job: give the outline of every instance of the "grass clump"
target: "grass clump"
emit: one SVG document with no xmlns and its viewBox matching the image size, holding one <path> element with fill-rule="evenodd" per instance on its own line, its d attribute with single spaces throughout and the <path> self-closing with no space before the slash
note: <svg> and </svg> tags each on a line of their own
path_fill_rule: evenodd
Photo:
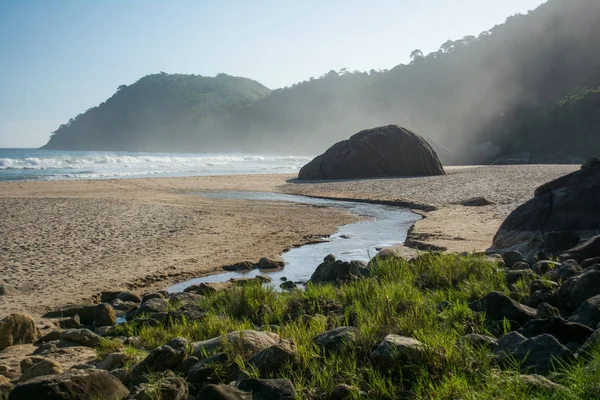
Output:
<svg viewBox="0 0 600 400">
<path fill-rule="evenodd" d="M 339 285 L 307 285 L 306 289 L 282 293 L 259 284 L 240 287 L 207 296 L 198 303 L 208 314 L 202 321 L 184 321 L 170 326 L 148 327 L 132 325 L 119 328 L 139 337 L 142 346 L 150 350 L 175 337 L 185 337 L 192 341 L 199 341 L 246 329 L 259 329 L 276 332 L 283 339 L 292 341 L 296 348 L 295 361 L 279 367 L 277 371 L 262 375 L 233 350 L 226 351 L 229 364 L 235 364 L 250 376 L 265 378 L 290 378 L 302 399 L 327 399 L 337 384 L 343 383 L 357 388 L 356 398 L 377 399 L 415 398 L 420 399 L 544 399 L 569 397 L 554 397 L 550 391 L 532 388 L 520 379 L 519 365 L 502 370 L 496 366 L 492 351 L 458 340 L 461 336 L 471 333 L 489 334 L 484 317 L 473 312 L 466 304 L 493 291 L 509 293 L 503 270 L 483 256 L 424 254 L 411 263 L 400 259 L 377 263 L 372 269 L 370 277 Z M 373 350 L 387 334 L 397 334 L 417 339 L 428 347 L 427 358 L 417 365 L 381 366 L 372 358 Z M 591 373 L 588 364 L 565 366 L 560 373 L 560 381 L 569 396 L 576 398 L 596 398 L 591 394 L 598 394 L 600 378 L 600 350 L 591 356 L 597 361 Z M 357 341 L 340 352 L 325 352 L 314 343 L 313 337 L 340 326 L 353 326 L 357 328 Z M 526 283 L 517 285 L 518 291 L 525 293 Z"/>
</svg>

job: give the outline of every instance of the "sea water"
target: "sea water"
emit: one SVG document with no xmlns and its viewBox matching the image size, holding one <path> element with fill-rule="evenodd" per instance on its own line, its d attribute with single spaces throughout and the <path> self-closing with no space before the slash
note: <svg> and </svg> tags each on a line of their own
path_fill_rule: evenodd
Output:
<svg viewBox="0 0 600 400">
<path fill-rule="evenodd" d="M 65 151 L 30 149 L 0 149 L 0 181 L 47 180 L 106 179 L 146 177 L 173 177 L 242 174 L 297 173 L 302 166 L 311 160 L 311 157 L 295 156 L 224 154 L 187 154 L 124 152 L 105 152 Z"/>
</svg>

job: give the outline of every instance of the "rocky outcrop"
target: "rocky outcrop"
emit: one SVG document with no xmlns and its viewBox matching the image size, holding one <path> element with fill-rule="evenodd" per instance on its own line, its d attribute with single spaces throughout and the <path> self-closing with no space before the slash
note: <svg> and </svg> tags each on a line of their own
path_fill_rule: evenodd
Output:
<svg viewBox="0 0 600 400">
<path fill-rule="evenodd" d="M 298 176 L 299 180 L 354 179 L 399 176 L 421 176 L 444 175 L 443 167 L 432 147 L 419 135 L 407 129 L 394 125 L 389 125 L 359 132 L 348 139 L 335 144 L 323 154 L 315 158 L 301 169 Z"/>
<path fill-rule="evenodd" d="M 17 314 L 12 314 L 0 320 L 0 351 L 7 347 L 19 344 L 33 343 L 37 341 L 41 336 L 40 332 L 36 326 L 35 320 L 30 315 L 15 313 Z"/>
<path fill-rule="evenodd" d="M 533 260 L 539 251 L 543 251 L 547 254 L 558 255 L 575 246 L 580 239 L 587 239 L 600 234 L 600 202 L 596 201 L 600 194 L 600 165 L 597 164 L 591 167 L 579 170 L 538 187 L 533 198 L 520 206 L 509 215 L 496 233 L 490 251 L 497 252 L 503 252 L 509 250 L 519 250 L 529 260 Z M 584 252 L 584 249 L 568 252 L 567 256 L 578 261 L 582 259 L 600 255 L 600 246 L 587 246 L 594 247 L 593 251 Z"/>
</svg>

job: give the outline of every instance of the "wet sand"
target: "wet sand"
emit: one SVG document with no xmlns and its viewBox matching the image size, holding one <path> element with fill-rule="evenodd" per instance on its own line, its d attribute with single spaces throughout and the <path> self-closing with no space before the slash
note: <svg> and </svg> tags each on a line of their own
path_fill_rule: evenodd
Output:
<svg viewBox="0 0 600 400">
<path fill-rule="evenodd" d="M 298 204 L 208 199 L 186 193 L 207 190 L 238 190 L 271 191 L 337 198 L 396 202 L 418 209 L 426 218 L 417 223 L 409 236 L 413 245 L 447 249 L 451 251 L 482 251 L 491 245 L 493 234 L 510 211 L 533 195 L 534 189 L 542 183 L 578 169 L 571 165 L 528 165 L 456 168 L 448 168 L 446 176 L 418 178 L 375 179 L 353 181 L 296 183 L 293 175 L 263 175 L 82 181 L 0 183 L 0 285 L 7 287 L 7 294 L 0 296 L 0 317 L 13 312 L 26 312 L 36 316 L 66 303 L 83 300 L 102 290 L 132 289 L 142 292 L 165 287 L 172 283 L 219 270 L 224 265 L 244 260 L 256 261 L 261 257 L 276 257 L 286 249 L 335 232 L 339 225 L 356 221 L 357 217 L 345 211 Z M 455 203 L 481 195 L 496 204 L 480 207 L 466 207 Z"/>
</svg>

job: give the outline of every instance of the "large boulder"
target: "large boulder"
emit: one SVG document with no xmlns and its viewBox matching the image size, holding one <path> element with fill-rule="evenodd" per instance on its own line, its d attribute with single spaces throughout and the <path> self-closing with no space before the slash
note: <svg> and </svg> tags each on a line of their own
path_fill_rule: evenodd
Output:
<svg viewBox="0 0 600 400">
<path fill-rule="evenodd" d="M 519 250 L 529 260 L 533 260 L 538 252 L 542 251 L 556 255 L 563 253 L 571 248 L 577 239 L 587 239 L 600 234 L 600 202 L 596 201 L 600 194 L 600 164 L 592 167 L 576 171 L 538 187 L 533 198 L 520 206 L 509 215 L 500 227 L 495 236 L 490 251 L 499 252 L 510 250 Z M 584 258 L 596 256 L 593 251 L 584 252 L 580 250 L 577 255 L 581 255 L 581 259 L 571 252 L 568 256 L 578 261 Z"/>
<path fill-rule="evenodd" d="M 115 377 L 104 371 L 91 369 L 86 371 L 78 370 L 72 370 L 63 374 L 42 376 L 17 385 L 12 391 L 9 396 L 9 400 L 35 399 L 58 400 L 87 399 L 124 399 L 129 393 L 126 387 Z"/>
<path fill-rule="evenodd" d="M 15 313 L 17 314 L 12 314 L 0 320 L 0 350 L 13 345 L 31 343 L 35 342 L 42 336 L 36 326 L 35 320 L 30 315 Z"/>
<path fill-rule="evenodd" d="M 299 180 L 352 179 L 398 176 L 421 176 L 444 175 L 445 173 L 436 153 L 433 149 L 421 136 L 407 129 L 394 125 L 389 125 L 359 132 L 348 139 L 335 144 L 324 153 L 318 156 L 301 169 L 298 176 Z"/>
</svg>

